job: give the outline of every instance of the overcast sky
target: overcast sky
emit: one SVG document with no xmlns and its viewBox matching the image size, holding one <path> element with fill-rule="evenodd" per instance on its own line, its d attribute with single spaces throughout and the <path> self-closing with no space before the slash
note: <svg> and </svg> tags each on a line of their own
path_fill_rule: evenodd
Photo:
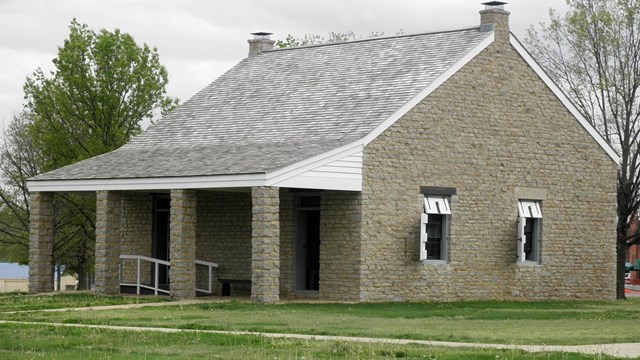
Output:
<svg viewBox="0 0 640 360">
<path fill-rule="evenodd" d="M 44 0 L 0 0 L 0 122 L 7 120 L 22 109 L 23 97 L 22 87 L 26 78 L 38 67 L 48 70 L 52 69 L 51 60 L 68 34 L 69 21 L 74 18 L 97 31 L 102 28 L 110 30 L 117 28 L 132 35 L 138 43 L 145 43 L 158 49 L 161 61 L 167 68 L 170 76 L 168 92 L 184 101 L 247 55 L 249 33 L 259 31 L 274 32 L 273 39 L 284 39 L 287 35 L 322 34 L 351 31 L 364 35 L 376 30 L 390 36 L 402 30 L 407 34 L 479 26 L 480 0 L 367 0 L 271 0 L 267 1 L 245 0 Z M 505 9 L 511 12 L 511 30 L 522 40 L 528 27 L 547 20 L 549 7 L 564 13 L 567 8 L 564 0 L 511 0 Z"/>
</svg>

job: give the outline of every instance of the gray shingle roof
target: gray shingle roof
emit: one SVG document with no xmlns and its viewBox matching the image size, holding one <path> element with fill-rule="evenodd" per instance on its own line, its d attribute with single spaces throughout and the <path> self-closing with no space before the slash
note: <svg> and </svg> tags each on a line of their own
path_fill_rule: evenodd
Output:
<svg viewBox="0 0 640 360">
<path fill-rule="evenodd" d="M 456 31 L 381 38 L 342 43 L 269 51 L 252 58 L 246 58 L 164 118 L 118 150 L 37 176 L 32 180 L 134 178 L 263 173 L 295 163 L 362 138 L 428 85 L 489 35 L 476 28 Z"/>
</svg>

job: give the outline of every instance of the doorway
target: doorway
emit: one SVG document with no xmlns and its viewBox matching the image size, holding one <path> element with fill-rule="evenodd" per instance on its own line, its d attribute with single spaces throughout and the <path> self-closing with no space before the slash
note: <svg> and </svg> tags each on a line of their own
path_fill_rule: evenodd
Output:
<svg viewBox="0 0 640 360">
<path fill-rule="evenodd" d="M 165 195 L 159 195 L 154 197 L 153 220 L 152 257 L 161 260 L 170 261 L 170 198 Z M 168 266 L 164 265 L 159 265 L 158 270 L 159 287 L 168 289 L 170 282 L 170 276 Z M 152 280 L 155 276 L 155 267 L 152 266 L 151 272 Z"/>
<path fill-rule="evenodd" d="M 296 229 L 295 228 L 296 239 L 296 257 L 295 266 L 296 290 L 303 291 L 318 291 L 319 287 L 320 275 L 319 271 L 320 263 L 320 195 L 305 195 L 297 196 Z"/>
</svg>

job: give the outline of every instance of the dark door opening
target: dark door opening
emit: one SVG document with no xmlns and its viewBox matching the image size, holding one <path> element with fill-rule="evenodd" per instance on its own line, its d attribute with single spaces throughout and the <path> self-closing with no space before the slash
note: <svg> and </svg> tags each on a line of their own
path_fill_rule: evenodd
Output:
<svg viewBox="0 0 640 360">
<path fill-rule="evenodd" d="M 305 290 L 318 291 L 320 276 L 319 270 L 320 266 L 320 196 L 301 196 L 299 199 L 299 205 L 297 213 L 296 232 L 296 288 L 299 290 Z"/>
<path fill-rule="evenodd" d="M 170 199 L 165 196 L 159 196 L 154 198 L 153 227 L 153 236 L 152 247 L 153 257 L 161 260 L 170 261 Z M 159 265 L 158 270 L 158 276 L 159 286 L 167 289 L 170 282 L 168 266 L 164 265 Z M 152 265 L 152 283 L 155 276 L 155 267 Z"/>
</svg>

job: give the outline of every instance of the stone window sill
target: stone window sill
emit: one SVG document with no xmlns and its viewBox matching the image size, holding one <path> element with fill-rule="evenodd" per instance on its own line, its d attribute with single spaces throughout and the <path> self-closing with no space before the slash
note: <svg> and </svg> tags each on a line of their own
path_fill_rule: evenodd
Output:
<svg viewBox="0 0 640 360">
<path fill-rule="evenodd" d="M 526 267 L 541 267 L 541 265 L 539 262 L 535 261 L 524 261 L 522 262 L 517 262 L 518 267 L 519 266 Z"/>
<path fill-rule="evenodd" d="M 424 265 L 429 265 L 439 267 L 444 267 L 448 266 L 448 264 L 447 260 L 423 260 L 420 262 Z"/>
</svg>

